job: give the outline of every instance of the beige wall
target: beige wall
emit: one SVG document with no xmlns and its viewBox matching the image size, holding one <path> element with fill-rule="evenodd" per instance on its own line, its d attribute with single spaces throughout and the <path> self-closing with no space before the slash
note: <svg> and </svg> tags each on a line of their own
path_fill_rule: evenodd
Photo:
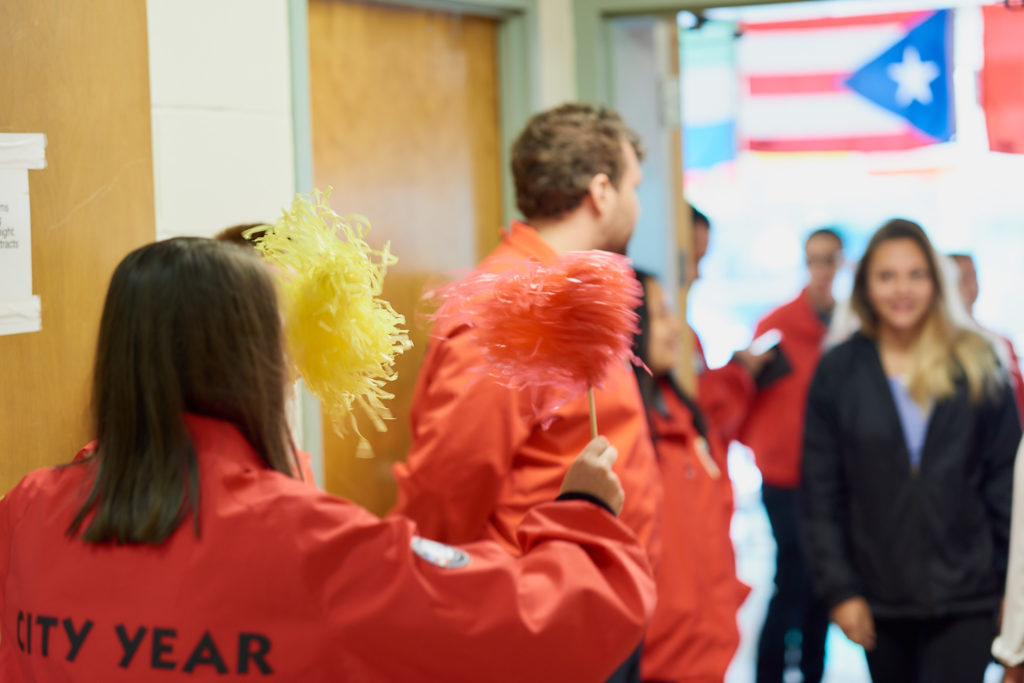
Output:
<svg viewBox="0 0 1024 683">
<path fill-rule="evenodd" d="M 157 237 L 165 238 L 177 235 L 211 235 L 232 224 L 274 220 L 291 200 L 295 189 L 287 0 L 147 0 L 155 196 Z"/>
<path fill-rule="evenodd" d="M 546 109 L 577 98 L 574 26 L 572 7 L 572 0 L 538 0 L 540 83 L 540 109 Z"/>
</svg>

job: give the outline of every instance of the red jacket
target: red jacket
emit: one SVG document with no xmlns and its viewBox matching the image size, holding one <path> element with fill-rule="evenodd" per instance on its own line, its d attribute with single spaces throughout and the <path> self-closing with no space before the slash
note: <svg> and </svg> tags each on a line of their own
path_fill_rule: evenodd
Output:
<svg viewBox="0 0 1024 683">
<path fill-rule="evenodd" d="M 590 440 L 588 397 L 581 396 L 556 410 L 539 415 L 536 406 L 544 404 L 544 399 L 501 386 L 480 370 L 484 354 L 467 340 L 465 327 L 435 331 L 418 379 L 412 406 L 412 447 L 406 462 L 395 464 L 394 471 L 398 486 L 398 502 L 393 512 L 413 518 L 426 536 L 452 544 L 487 538 L 498 540 L 513 553 L 519 550 L 515 529 L 533 506 L 555 499 L 568 466 Z M 660 542 L 654 525 L 662 496 L 656 461 L 635 377 L 625 358 L 595 393 L 599 431 L 618 449 L 619 456 L 614 468 L 627 494 L 620 518 L 646 546 L 652 565 L 656 563 Z M 515 222 L 499 246 L 478 268 L 496 273 L 532 258 L 546 263 L 558 256 L 533 228 Z"/>
<path fill-rule="evenodd" d="M 725 365 L 714 369 L 708 369 L 702 344 L 698 335 L 693 331 L 696 358 L 698 403 L 702 412 L 717 431 L 719 436 L 726 445 L 738 437 L 739 431 L 756 391 L 756 387 L 753 377 L 743 364 L 737 360 L 732 360 Z"/>
<path fill-rule="evenodd" d="M 661 527 L 664 542 L 661 560 L 655 574 L 659 599 L 645 641 L 641 671 L 645 680 L 670 681 L 721 682 L 741 640 L 735 614 L 749 591 L 736 577 L 734 552 L 730 537 L 730 525 L 733 512 L 733 495 L 727 467 L 726 448 L 709 424 L 709 450 L 694 424 L 692 414 L 667 382 L 662 381 L 659 388 L 668 414 L 652 413 L 653 432 L 665 493 Z"/>
<path fill-rule="evenodd" d="M 492 541 L 454 548 L 421 540 L 413 523 L 397 516 L 381 520 L 355 505 L 332 497 L 285 475 L 269 470 L 233 425 L 191 415 L 187 421 L 199 459 L 201 537 L 195 538 L 190 518 L 161 546 L 90 544 L 64 534 L 94 470 L 93 462 L 32 472 L 0 502 L 0 681 L 42 681 L 261 680 L 353 682 L 462 681 L 601 681 L 637 646 L 655 595 L 644 553 L 626 527 L 601 508 L 583 501 L 550 502 L 531 511 L 517 532 L 524 555 L 516 559 Z"/>
<path fill-rule="evenodd" d="M 315 477 L 312 464 L 312 456 L 307 452 L 299 450 L 297 453 L 299 477 L 302 481 L 315 487 L 316 486 Z"/>
<path fill-rule="evenodd" d="M 771 329 L 778 329 L 782 334 L 780 346 L 791 367 L 791 372 L 765 387 L 755 398 L 740 431 L 739 439 L 752 450 L 765 483 L 779 488 L 796 488 L 800 482 L 804 425 L 808 392 L 812 376 L 821 356 L 826 327 L 812 306 L 805 290 L 793 300 L 767 314 L 756 326 L 755 337 Z"/>
</svg>

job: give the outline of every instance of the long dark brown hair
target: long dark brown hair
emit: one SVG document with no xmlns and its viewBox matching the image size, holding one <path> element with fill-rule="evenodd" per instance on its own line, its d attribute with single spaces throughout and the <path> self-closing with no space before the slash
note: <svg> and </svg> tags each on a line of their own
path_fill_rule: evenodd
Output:
<svg viewBox="0 0 1024 683">
<path fill-rule="evenodd" d="M 863 333 L 872 338 L 877 337 L 879 318 L 868 297 L 868 273 L 873 256 L 881 245 L 892 240 L 910 240 L 920 249 L 926 259 L 933 288 L 933 297 L 919 336 L 914 345 L 908 379 L 908 390 L 915 400 L 922 405 L 933 399 L 940 400 L 954 394 L 956 381 L 962 378 L 966 381 L 971 399 L 977 403 L 999 385 L 1000 378 L 998 364 L 992 348 L 983 336 L 971 330 L 956 326 L 948 312 L 946 298 L 957 293 L 949 293 L 940 273 L 940 262 L 924 230 L 916 222 L 898 218 L 888 221 L 875 232 L 857 266 L 851 298 L 851 308 L 859 317 Z"/>
<path fill-rule="evenodd" d="M 650 345 L 650 310 L 648 304 L 650 283 L 658 281 L 654 275 L 636 268 L 635 273 L 643 288 L 643 296 L 639 306 L 635 309 L 639 319 L 638 326 L 633 343 L 633 352 L 646 366 L 634 365 L 634 370 L 651 433 L 652 439 L 656 441 L 658 437 L 654 428 L 653 413 L 668 416 L 668 411 L 659 389 L 660 382 L 666 382 L 678 397 L 689 409 L 692 415 L 695 428 L 702 437 L 707 437 L 707 423 L 704 415 L 694 399 L 685 392 L 675 379 L 671 372 L 662 377 L 654 377 L 648 369 Z"/>
<path fill-rule="evenodd" d="M 95 464 L 95 477 L 87 497 L 66 532 L 76 536 L 89 514 L 95 513 L 80 536 L 87 542 L 162 543 L 191 513 L 196 536 L 199 532 L 199 489 L 197 457 L 185 426 L 185 412 L 223 420 L 235 425 L 271 469 L 291 475 L 295 456 L 285 414 L 285 393 L 288 380 L 276 293 L 268 272 L 254 251 L 203 238 L 177 238 L 144 246 L 131 253 L 115 268 L 101 318 L 93 380 L 92 407 L 98 445 L 94 456 L 85 462 Z"/>
</svg>

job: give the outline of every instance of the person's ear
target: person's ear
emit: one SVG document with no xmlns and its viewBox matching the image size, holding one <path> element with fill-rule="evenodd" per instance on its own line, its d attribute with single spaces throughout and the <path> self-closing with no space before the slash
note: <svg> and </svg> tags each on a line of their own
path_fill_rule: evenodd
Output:
<svg viewBox="0 0 1024 683">
<path fill-rule="evenodd" d="M 598 215 L 604 215 L 610 211 L 614 201 L 615 189 L 606 173 L 599 173 L 592 177 L 588 187 L 588 194 Z"/>
</svg>

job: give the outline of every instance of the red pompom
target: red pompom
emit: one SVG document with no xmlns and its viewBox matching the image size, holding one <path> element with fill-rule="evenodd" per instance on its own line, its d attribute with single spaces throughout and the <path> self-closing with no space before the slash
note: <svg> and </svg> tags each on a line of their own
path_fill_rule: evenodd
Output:
<svg viewBox="0 0 1024 683">
<path fill-rule="evenodd" d="M 599 387 L 613 365 L 632 355 L 633 338 L 637 331 L 638 316 L 635 311 L 641 302 L 642 289 L 626 256 L 596 250 L 567 253 L 547 265 L 532 261 L 501 273 L 479 273 L 444 287 L 440 293 L 444 301 L 434 316 L 438 324 L 435 329 L 450 330 L 462 323 L 470 327 L 467 332 L 484 352 L 487 371 L 503 385 L 518 389 L 551 388 L 563 400 L 576 397 L 594 385 Z"/>
</svg>

